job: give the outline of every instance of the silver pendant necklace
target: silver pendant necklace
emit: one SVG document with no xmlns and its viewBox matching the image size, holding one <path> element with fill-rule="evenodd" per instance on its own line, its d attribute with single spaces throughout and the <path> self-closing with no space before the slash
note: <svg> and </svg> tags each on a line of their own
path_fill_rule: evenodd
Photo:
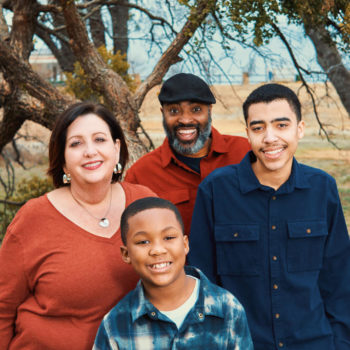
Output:
<svg viewBox="0 0 350 350">
<path fill-rule="evenodd" d="M 112 197 L 112 186 L 111 189 L 110 200 L 108 208 L 105 214 L 102 218 L 99 218 L 90 213 L 86 207 L 76 199 L 72 192 L 70 186 L 69 188 L 70 192 L 72 197 L 77 204 L 83 209 L 92 217 L 98 220 L 98 223 L 100 227 L 104 228 L 108 228 L 110 224 L 110 222 L 107 217 L 111 207 Z"/>
</svg>

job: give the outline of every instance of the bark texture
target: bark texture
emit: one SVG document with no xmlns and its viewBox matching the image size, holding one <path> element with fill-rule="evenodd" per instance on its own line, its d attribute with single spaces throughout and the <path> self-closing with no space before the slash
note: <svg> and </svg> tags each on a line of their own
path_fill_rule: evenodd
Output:
<svg viewBox="0 0 350 350">
<path fill-rule="evenodd" d="M 111 5 L 109 8 L 112 20 L 113 38 L 113 50 L 115 54 L 119 50 L 121 54 L 127 54 L 128 48 L 128 29 L 127 24 L 128 26 L 129 8 L 126 6 L 122 6 L 127 4 L 130 2 L 127 0 L 122 0 L 119 5 Z"/>
<path fill-rule="evenodd" d="M 320 26 L 308 27 L 306 25 L 305 31 L 312 41 L 316 49 L 318 62 L 334 86 L 350 118 L 350 73 L 344 65 L 341 57 L 336 46 L 329 33 L 324 27 Z"/>
</svg>

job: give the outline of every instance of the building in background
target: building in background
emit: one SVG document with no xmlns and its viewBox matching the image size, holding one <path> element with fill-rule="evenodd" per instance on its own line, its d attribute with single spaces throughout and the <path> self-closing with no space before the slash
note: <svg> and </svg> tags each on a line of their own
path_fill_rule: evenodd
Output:
<svg viewBox="0 0 350 350">
<path fill-rule="evenodd" d="M 49 52 L 33 52 L 30 57 L 29 61 L 34 71 L 38 73 L 42 78 L 55 84 L 56 83 L 58 84 L 63 82 L 65 79 L 64 75 L 54 55 Z"/>
</svg>

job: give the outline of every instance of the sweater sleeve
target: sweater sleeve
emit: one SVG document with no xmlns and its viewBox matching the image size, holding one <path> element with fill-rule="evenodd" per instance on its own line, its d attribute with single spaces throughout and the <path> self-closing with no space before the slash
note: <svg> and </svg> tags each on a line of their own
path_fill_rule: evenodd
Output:
<svg viewBox="0 0 350 350">
<path fill-rule="evenodd" d="M 16 312 L 18 307 L 26 298 L 26 296 L 30 293 L 24 267 L 24 261 L 23 248 L 21 244 L 14 234 L 8 230 L 0 250 L 0 349 L 7 349 L 14 335 Z"/>
</svg>

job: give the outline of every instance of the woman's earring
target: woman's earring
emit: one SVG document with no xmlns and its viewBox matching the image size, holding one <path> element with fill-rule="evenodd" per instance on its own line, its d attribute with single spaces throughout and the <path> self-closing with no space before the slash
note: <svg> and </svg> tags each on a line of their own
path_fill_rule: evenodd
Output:
<svg viewBox="0 0 350 350">
<path fill-rule="evenodd" d="M 122 169 L 122 165 L 118 162 L 114 168 L 113 171 L 114 174 L 119 174 L 121 173 L 123 168 Z"/>
<path fill-rule="evenodd" d="M 65 174 L 64 172 L 63 177 L 63 183 L 66 184 L 70 184 L 71 180 L 71 175 L 69 174 Z"/>
</svg>

